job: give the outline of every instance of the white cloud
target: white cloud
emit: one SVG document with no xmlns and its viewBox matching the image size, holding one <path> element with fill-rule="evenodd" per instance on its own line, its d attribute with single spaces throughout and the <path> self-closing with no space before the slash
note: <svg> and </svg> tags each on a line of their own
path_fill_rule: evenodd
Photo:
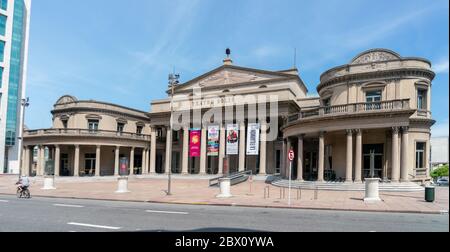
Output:
<svg viewBox="0 0 450 252">
<path fill-rule="evenodd" d="M 270 57 L 279 54 L 281 50 L 280 49 L 279 47 L 272 46 L 266 45 L 262 45 L 264 46 L 260 46 L 255 49 L 252 54 L 256 57 L 263 58 Z"/>
<path fill-rule="evenodd" d="M 447 57 L 446 59 L 442 59 L 436 63 L 433 67 L 433 69 L 437 74 L 444 73 L 449 73 L 449 60 Z"/>
<path fill-rule="evenodd" d="M 448 120 L 441 123 L 438 123 L 432 127 L 432 137 L 440 137 L 449 136 L 449 122 Z"/>
</svg>

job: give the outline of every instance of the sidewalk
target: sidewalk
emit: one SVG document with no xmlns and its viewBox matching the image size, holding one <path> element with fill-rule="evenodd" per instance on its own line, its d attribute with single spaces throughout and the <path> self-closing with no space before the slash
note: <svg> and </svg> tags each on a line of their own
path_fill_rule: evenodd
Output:
<svg viewBox="0 0 450 252">
<path fill-rule="evenodd" d="M 252 183 L 247 182 L 232 187 L 233 198 L 227 199 L 219 199 L 215 197 L 219 192 L 219 187 L 208 188 L 208 180 L 204 178 L 190 179 L 172 178 L 172 196 L 166 196 L 167 184 L 167 178 L 162 177 L 130 178 L 129 185 L 130 193 L 122 194 L 116 194 L 117 182 L 115 178 L 111 177 L 97 179 L 91 178 L 56 178 L 56 190 L 47 191 L 39 189 L 43 186 L 43 178 L 32 178 L 31 192 L 33 196 L 91 199 L 148 202 L 180 204 L 221 205 L 256 207 L 288 208 L 288 192 L 286 188 L 284 200 L 279 198 L 281 189 L 256 180 Z M 396 212 L 413 213 L 439 213 L 448 212 L 449 206 L 449 188 L 436 188 L 436 201 L 432 203 L 424 202 L 424 192 L 410 192 L 406 193 L 394 192 L 380 192 L 381 202 L 373 204 L 368 204 L 363 201 L 364 192 L 351 192 L 319 191 L 317 200 L 314 191 L 308 190 L 301 190 L 301 199 L 297 199 L 298 190 L 292 190 L 291 198 L 292 203 L 291 208 L 357 211 Z M 15 184 L 18 176 L 0 176 L 0 194 L 15 194 Z M 270 193 L 270 198 L 265 198 L 264 191 L 267 187 Z"/>
</svg>

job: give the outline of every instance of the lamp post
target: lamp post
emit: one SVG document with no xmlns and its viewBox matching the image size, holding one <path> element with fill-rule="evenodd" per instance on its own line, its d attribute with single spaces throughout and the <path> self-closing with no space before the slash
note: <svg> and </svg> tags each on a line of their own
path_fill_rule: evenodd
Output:
<svg viewBox="0 0 450 252">
<path fill-rule="evenodd" d="M 29 97 L 28 97 L 21 100 L 21 104 L 23 112 L 22 113 L 22 118 L 20 124 L 20 135 L 18 139 L 19 140 L 18 153 L 19 156 L 18 157 L 21 162 L 19 160 L 19 180 L 22 175 L 22 171 L 23 167 L 22 166 L 25 160 L 24 160 L 22 156 L 23 144 L 23 138 L 25 121 L 25 109 L 30 105 L 29 101 Z"/>
<path fill-rule="evenodd" d="M 174 91 L 175 87 L 179 84 L 180 75 L 178 74 L 170 74 L 169 77 L 169 88 L 171 91 L 171 95 L 170 114 L 170 123 L 169 130 L 172 131 L 173 129 L 173 107 Z M 168 187 L 167 194 L 168 196 L 172 195 L 171 192 L 171 183 L 172 167 L 171 158 L 172 160 L 172 155 L 170 152 L 169 155 L 170 159 L 165 162 L 169 162 L 168 181 Z M 169 140 L 172 142 L 172 139 Z"/>
</svg>

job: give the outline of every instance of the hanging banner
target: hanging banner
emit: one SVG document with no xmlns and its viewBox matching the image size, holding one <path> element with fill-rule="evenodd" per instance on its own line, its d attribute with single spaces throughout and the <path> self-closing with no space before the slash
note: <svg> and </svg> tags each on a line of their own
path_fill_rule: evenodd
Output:
<svg viewBox="0 0 450 252">
<path fill-rule="evenodd" d="M 260 124 L 258 123 L 248 123 L 248 128 L 247 147 L 247 155 L 259 155 L 259 145 L 260 139 L 259 141 L 260 135 Z"/>
<path fill-rule="evenodd" d="M 219 156 L 219 130 L 220 130 L 219 126 L 209 126 L 208 129 L 208 139 L 207 156 L 210 156 L 215 157 Z"/>
<path fill-rule="evenodd" d="M 239 126 L 236 124 L 228 124 L 230 125 L 227 125 L 226 144 L 227 142 L 226 150 L 226 154 L 229 155 L 238 155 L 239 153 L 239 139 L 238 141 L 239 135 Z"/>
<path fill-rule="evenodd" d="M 190 137 L 189 148 L 190 157 L 200 157 L 201 149 L 201 130 L 199 129 L 191 129 L 190 133 Z"/>
</svg>

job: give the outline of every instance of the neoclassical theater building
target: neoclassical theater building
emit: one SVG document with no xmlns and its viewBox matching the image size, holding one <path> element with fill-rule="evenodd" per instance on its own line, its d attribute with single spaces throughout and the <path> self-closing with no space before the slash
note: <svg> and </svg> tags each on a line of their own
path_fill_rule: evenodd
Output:
<svg viewBox="0 0 450 252">
<path fill-rule="evenodd" d="M 311 96 L 297 69 L 281 71 L 269 71 L 236 66 L 228 56 L 223 65 L 188 82 L 176 85 L 174 92 L 167 90 L 168 98 L 152 102 L 150 113 L 108 103 L 90 100 L 80 100 L 72 96 L 61 97 L 52 109 L 53 125 L 51 129 L 25 130 L 22 164 L 24 174 L 41 176 L 50 172 L 57 176 L 119 176 L 121 160 L 128 160 L 127 173 L 131 175 L 166 174 L 171 168 L 173 173 L 185 175 L 222 175 L 225 170 L 230 172 L 249 171 L 256 175 L 278 174 L 287 178 L 290 165 L 286 155 L 290 149 L 295 152 L 295 160 L 292 164 L 292 177 L 300 181 L 332 181 L 359 182 L 372 175 L 394 182 L 423 181 L 429 179 L 430 129 L 434 122 L 431 112 L 431 86 L 435 75 L 428 60 L 414 57 L 403 57 L 392 51 L 384 49 L 374 49 L 359 54 L 347 64 L 330 69 L 323 74 L 317 87 L 318 96 Z M 218 142 L 211 145 L 211 136 Z"/>
</svg>

